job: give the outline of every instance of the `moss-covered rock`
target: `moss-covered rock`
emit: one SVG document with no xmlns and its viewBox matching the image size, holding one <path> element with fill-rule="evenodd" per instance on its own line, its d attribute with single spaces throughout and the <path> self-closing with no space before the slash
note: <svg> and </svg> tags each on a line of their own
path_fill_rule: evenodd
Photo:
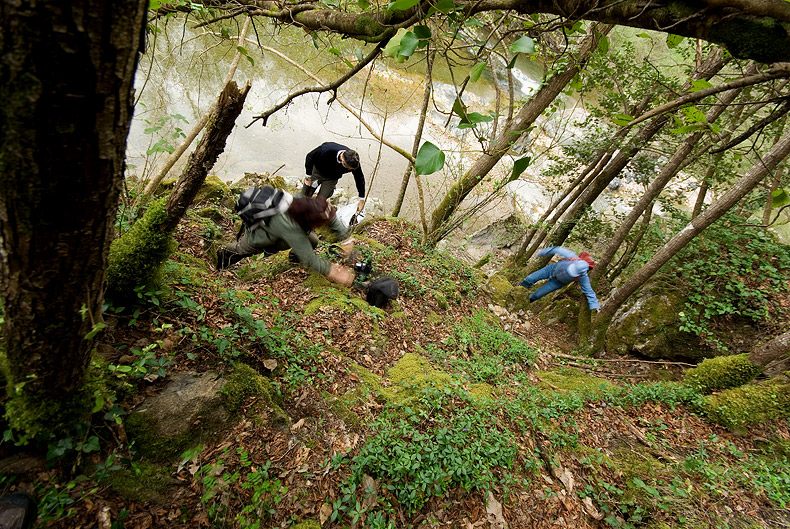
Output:
<svg viewBox="0 0 790 529">
<path fill-rule="evenodd" d="M 717 390 L 736 388 L 751 381 L 762 369 L 750 361 L 748 354 L 722 356 L 705 360 L 695 368 L 687 370 L 684 375 L 684 383 L 703 393 L 710 393 Z"/>
<path fill-rule="evenodd" d="M 728 428 L 738 429 L 749 425 L 758 424 L 775 419 L 790 417 L 790 384 L 776 382 L 772 380 L 761 384 L 749 384 L 704 397 L 702 403 L 702 410 L 711 420 Z"/>
<path fill-rule="evenodd" d="M 453 383 L 452 376 L 431 366 L 430 362 L 422 356 L 412 353 L 406 353 L 397 363 L 388 370 L 388 375 L 392 386 L 384 394 L 388 399 L 402 403 L 407 402 L 417 397 L 422 389 L 426 388 L 443 389 L 451 387 Z M 469 392 L 471 396 L 490 398 L 493 394 L 493 388 L 487 384 L 469 384 Z"/>
<path fill-rule="evenodd" d="M 493 274 L 484 285 L 484 289 L 490 296 L 493 301 L 499 305 L 506 306 L 509 292 L 514 288 L 509 280 L 503 276 L 498 274 Z"/>
<path fill-rule="evenodd" d="M 446 296 L 442 293 L 436 290 L 432 290 L 430 293 L 431 297 L 435 300 L 437 304 L 441 309 L 446 310 L 450 307 Z"/>
<path fill-rule="evenodd" d="M 633 295 L 615 315 L 612 319 L 606 334 L 606 350 L 620 354 L 635 354 L 649 358 L 663 358 L 673 360 L 689 360 L 696 361 L 716 355 L 713 350 L 700 344 L 699 338 L 690 333 L 681 331 L 679 313 L 682 309 L 685 298 L 679 291 L 665 290 L 655 284 Z"/>
<path fill-rule="evenodd" d="M 255 187 L 269 186 L 285 190 L 293 194 L 299 190 L 295 188 L 288 186 L 284 178 L 278 175 L 272 177 L 269 172 L 259 173 L 254 173 L 246 172 L 243 177 L 236 181 L 230 183 L 229 187 L 234 195 L 239 195 L 248 188 Z"/>
<path fill-rule="evenodd" d="M 237 363 L 227 382 L 222 389 L 222 399 L 226 409 L 232 413 L 237 413 L 241 410 L 243 405 L 248 399 L 253 397 L 261 399 L 268 405 L 276 406 L 278 398 L 277 393 L 271 382 L 251 367 L 242 363 Z"/>
<path fill-rule="evenodd" d="M 193 203 L 197 205 L 206 203 L 223 204 L 225 207 L 232 208 L 235 202 L 234 196 L 229 186 L 215 175 L 208 175 L 195 197 Z"/>
<path fill-rule="evenodd" d="M 141 456 L 154 461 L 172 461 L 179 457 L 185 450 L 222 433 L 229 422 L 230 416 L 223 404 L 220 392 L 226 381 L 214 373 L 209 372 L 201 374 L 183 372 L 169 377 L 169 383 L 162 392 L 157 395 L 147 398 L 125 418 L 125 426 L 129 439 L 134 441 L 136 449 Z"/>
<path fill-rule="evenodd" d="M 318 520 L 308 519 L 300 522 L 296 524 L 289 526 L 293 529 L 321 529 L 321 525 Z"/>
<path fill-rule="evenodd" d="M 218 207 L 214 206 L 209 206 L 199 210 L 196 214 L 200 217 L 204 218 L 209 219 L 215 222 L 221 222 L 225 220 L 226 216 Z"/>
<path fill-rule="evenodd" d="M 166 218 L 165 204 L 167 200 L 163 198 L 153 202 L 142 218 L 135 223 L 131 230 L 111 243 L 107 273 L 107 297 L 126 299 L 136 299 L 135 287 L 155 285 L 160 281 L 164 262 L 175 249 L 176 245 L 171 233 L 161 231 L 161 226 Z"/>
</svg>

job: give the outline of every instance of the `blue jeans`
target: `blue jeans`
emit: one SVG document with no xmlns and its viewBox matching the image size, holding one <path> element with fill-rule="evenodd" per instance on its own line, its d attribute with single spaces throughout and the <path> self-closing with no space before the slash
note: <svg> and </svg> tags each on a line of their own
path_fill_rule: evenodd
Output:
<svg viewBox="0 0 790 529">
<path fill-rule="evenodd" d="M 531 288 L 536 282 L 548 279 L 547 282 L 529 296 L 530 303 L 536 301 L 553 291 L 567 285 L 554 278 L 554 270 L 557 263 L 552 263 L 528 275 L 520 284 L 522 286 L 526 288 Z"/>
</svg>

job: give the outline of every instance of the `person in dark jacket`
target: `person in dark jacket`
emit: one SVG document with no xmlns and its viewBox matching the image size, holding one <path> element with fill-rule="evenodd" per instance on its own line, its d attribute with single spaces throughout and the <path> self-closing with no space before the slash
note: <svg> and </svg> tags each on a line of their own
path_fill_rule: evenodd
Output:
<svg viewBox="0 0 790 529">
<path fill-rule="evenodd" d="M 354 177 L 359 197 L 357 211 L 361 212 L 364 206 L 365 198 L 365 178 L 361 169 L 359 156 L 357 152 L 337 143 L 326 142 L 307 154 L 305 164 L 306 177 L 302 191 L 303 196 L 311 196 L 319 186 L 318 195 L 328 199 L 333 195 L 338 181 L 345 173 L 351 172 Z"/>
<path fill-rule="evenodd" d="M 335 211 L 323 196 L 312 198 L 294 198 L 291 204 L 285 212 L 273 215 L 267 224 L 262 224 L 251 230 L 245 230 L 235 242 L 217 252 L 217 268 L 221 270 L 249 256 L 261 253 L 268 256 L 290 249 L 293 262 L 298 262 L 324 275 L 331 281 L 348 286 L 353 283 L 354 273 L 350 268 L 331 263 L 315 255 L 314 250 L 318 243 L 318 239 L 311 231 L 326 224 L 341 241 L 340 245 L 345 256 L 351 253 L 354 243 L 344 225 L 335 215 Z"/>
<path fill-rule="evenodd" d="M 549 280 L 529 296 L 530 303 L 536 301 L 549 293 L 558 289 L 572 282 L 576 281 L 588 301 L 588 305 L 591 310 L 598 310 L 600 306 L 596 295 L 592 287 L 587 273 L 594 265 L 592 258 L 586 251 L 578 255 L 574 252 L 561 246 L 556 246 L 543 249 L 537 252 L 537 256 L 550 255 L 557 255 L 563 259 L 548 265 L 527 276 L 519 285 L 529 289 L 537 282 L 543 280 Z"/>
</svg>

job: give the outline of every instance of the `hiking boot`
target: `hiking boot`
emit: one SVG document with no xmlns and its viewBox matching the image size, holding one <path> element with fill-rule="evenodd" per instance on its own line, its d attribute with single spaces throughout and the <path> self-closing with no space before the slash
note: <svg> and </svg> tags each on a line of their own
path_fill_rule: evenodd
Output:
<svg viewBox="0 0 790 529">
<path fill-rule="evenodd" d="M 225 248 L 222 248 L 217 251 L 217 263 L 216 261 L 217 270 L 221 270 L 225 269 L 238 262 L 244 258 L 250 256 L 247 254 L 238 254 L 229 250 Z"/>
<path fill-rule="evenodd" d="M 289 253 L 288 258 L 288 262 L 292 264 L 300 264 L 300 260 L 298 256 L 291 250 Z"/>
</svg>

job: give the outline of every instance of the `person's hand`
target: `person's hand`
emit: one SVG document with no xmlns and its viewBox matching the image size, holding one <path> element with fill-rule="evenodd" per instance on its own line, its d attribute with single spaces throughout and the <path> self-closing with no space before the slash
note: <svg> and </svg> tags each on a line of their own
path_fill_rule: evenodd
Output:
<svg viewBox="0 0 790 529">
<path fill-rule="evenodd" d="M 339 243 L 340 248 L 341 247 L 344 258 L 348 258 L 353 250 L 355 243 L 355 239 L 349 238 Z"/>
<path fill-rule="evenodd" d="M 312 184 L 312 180 L 311 176 L 307 176 L 304 181 L 304 185 L 308 186 L 309 188 Z"/>
<path fill-rule="evenodd" d="M 329 272 L 326 276 L 328 280 L 346 286 L 352 286 L 355 276 L 353 272 L 350 268 L 332 264 Z"/>
<path fill-rule="evenodd" d="M 360 199 L 358 203 L 357 212 L 357 213 L 361 213 L 363 211 L 365 202 L 365 199 Z"/>
</svg>

